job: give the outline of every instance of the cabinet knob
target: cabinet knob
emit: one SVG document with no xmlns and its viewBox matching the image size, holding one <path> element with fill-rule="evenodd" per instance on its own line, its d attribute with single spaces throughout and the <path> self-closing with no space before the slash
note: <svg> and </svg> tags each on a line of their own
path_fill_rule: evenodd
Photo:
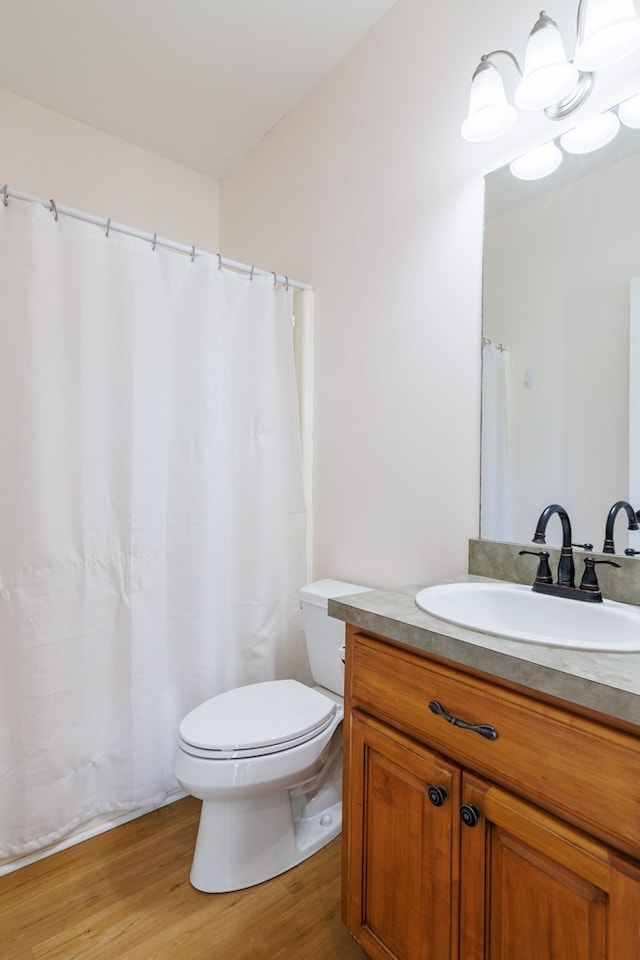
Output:
<svg viewBox="0 0 640 960">
<path fill-rule="evenodd" d="M 478 824 L 480 816 L 480 812 L 476 806 L 471 804 L 463 804 L 460 809 L 460 816 L 463 824 L 469 827 L 474 827 Z"/>
<path fill-rule="evenodd" d="M 447 792 L 445 788 L 440 786 L 430 785 L 427 792 L 430 802 L 436 807 L 441 807 L 444 803 L 447 796 Z"/>
</svg>

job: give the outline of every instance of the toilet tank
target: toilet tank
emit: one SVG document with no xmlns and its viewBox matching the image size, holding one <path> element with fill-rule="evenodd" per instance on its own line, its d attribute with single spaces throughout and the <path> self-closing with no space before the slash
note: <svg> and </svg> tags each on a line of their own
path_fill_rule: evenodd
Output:
<svg viewBox="0 0 640 960">
<path fill-rule="evenodd" d="M 345 626 L 343 622 L 327 616 L 328 599 L 366 592 L 372 588 L 332 579 L 326 579 L 310 583 L 301 589 L 300 594 L 306 645 L 314 683 L 341 696 L 344 690 L 344 672 L 340 649 L 344 644 Z"/>
</svg>

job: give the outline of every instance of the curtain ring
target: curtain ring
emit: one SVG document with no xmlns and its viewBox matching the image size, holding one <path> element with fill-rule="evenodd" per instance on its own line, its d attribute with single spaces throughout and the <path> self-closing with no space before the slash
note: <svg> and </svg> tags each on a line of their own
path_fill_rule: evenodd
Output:
<svg viewBox="0 0 640 960">
<path fill-rule="evenodd" d="M 106 225 L 105 236 L 108 239 L 109 235 L 111 227 L 111 218 L 108 218 Z"/>
<path fill-rule="evenodd" d="M 191 255 L 191 262 L 193 263 L 195 259 L 195 245 L 192 246 Z"/>
<path fill-rule="evenodd" d="M 157 233 L 154 233 L 152 245 L 152 251 L 153 253 L 156 249 L 157 243 Z"/>
<path fill-rule="evenodd" d="M 250 282 L 252 282 L 254 277 L 254 265 L 252 265 L 250 271 L 250 277 L 249 275 Z"/>
<path fill-rule="evenodd" d="M 288 276 L 285 275 L 285 291 L 288 292 L 289 288 L 289 280 Z"/>
<path fill-rule="evenodd" d="M 274 284 L 273 282 L 274 288 L 275 288 L 277 284 L 277 276 L 276 272 L 272 271 L 272 273 L 274 280 Z"/>
<path fill-rule="evenodd" d="M 58 220 L 58 213 L 56 205 L 54 200 L 50 198 L 50 211 L 53 212 L 55 221 L 57 222 Z"/>
<path fill-rule="evenodd" d="M 8 186 L 6 183 L 3 187 L 2 191 L 3 195 L 3 203 L 6 208 L 8 205 Z"/>
<path fill-rule="evenodd" d="M 218 252 L 217 256 L 218 262 L 218 270 L 221 270 L 222 266 L 222 258 L 220 254 Z"/>
</svg>

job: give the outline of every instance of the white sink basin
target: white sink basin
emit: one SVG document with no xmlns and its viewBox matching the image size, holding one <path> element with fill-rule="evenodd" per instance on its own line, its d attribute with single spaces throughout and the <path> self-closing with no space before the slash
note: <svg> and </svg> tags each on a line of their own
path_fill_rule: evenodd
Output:
<svg viewBox="0 0 640 960">
<path fill-rule="evenodd" d="M 605 600 L 600 603 L 586 602 L 534 593 L 529 586 L 500 582 L 460 582 L 432 586 L 420 590 L 414 598 L 418 606 L 433 617 L 474 630 L 524 642 L 577 649 L 616 652 L 640 652 L 640 608 L 626 604 Z"/>
</svg>

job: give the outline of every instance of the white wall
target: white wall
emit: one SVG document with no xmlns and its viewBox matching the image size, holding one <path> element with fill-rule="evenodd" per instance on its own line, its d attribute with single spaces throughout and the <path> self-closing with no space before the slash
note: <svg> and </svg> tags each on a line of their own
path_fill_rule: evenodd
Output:
<svg viewBox="0 0 640 960">
<path fill-rule="evenodd" d="M 332 576 L 373 585 L 398 585 L 466 570 L 467 539 L 478 532 L 479 363 L 483 186 L 477 152 L 459 139 L 470 75 L 483 48 L 476 40 L 465 57 L 451 56 L 451 38 L 460 33 L 460 5 L 429 5 L 422 0 L 400 0 L 331 75 L 221 184 L 221 237 L 224 251 L 311 282 L 315 286 L 316 414 L 315 443 L 315 576 Z"/>
<path fill-rule="evenodd" d="M 436 158 L 452 153 L 457 134 L 442 110 L 433 109 L 432 81 L 423 64 L 431 55 L 443 59 L 431 42 L 424 1 L 400 2 L 344 61 L 221 185 L 221 238 L 225 251 L 313 283 L 315 290 L 315 577 L 331 576 L 372 585 L 395 585 L 466 569 L 466 541 L 478 529 L 478 414 L 481 269 L 482 181 L 468 182 L 455 159 L 451 170 Z M 466 69 L 459 78 L 461 97 L 468 78 Z M 454 15 L 442 11 L 437 17 L 454 21 Z"/>
<path fill-rule="evenodd" d="M 470 78 L 481 54 L 505 45 L 522 56 L 527 35 L 540 10 L 536 2 L 462 0 L 454 4 L 400 0 L 351 53 L 221 184 L 221 241 L 226 253 L 311 282 L 316 290 L 315 341 L 316 357 L 315 574 L 390 586 L 466 571 L 468 538 L 478 534 L 481 277 L 483 225 L 483 174 L 539 140 L 544 117 L 524 121 L 499 145 L 469 145 L 460 138 L 459 129 L 467 109 Z M 553 13 L 571 46 L 575 28 L 575 0 L 556 0 Z"/>
<path fill-rule="evenodd" d="M 59 203 L 132 226 L 183 243 L 216 252 L 219 244 L 219 186 L 217 181 L 207 177 L 19 97 L 5 90 L 0 90 L 0 127 L 2 143 L 0 158 L 0 183 L 43 198 L 53 198 Z"/>
</svg>

